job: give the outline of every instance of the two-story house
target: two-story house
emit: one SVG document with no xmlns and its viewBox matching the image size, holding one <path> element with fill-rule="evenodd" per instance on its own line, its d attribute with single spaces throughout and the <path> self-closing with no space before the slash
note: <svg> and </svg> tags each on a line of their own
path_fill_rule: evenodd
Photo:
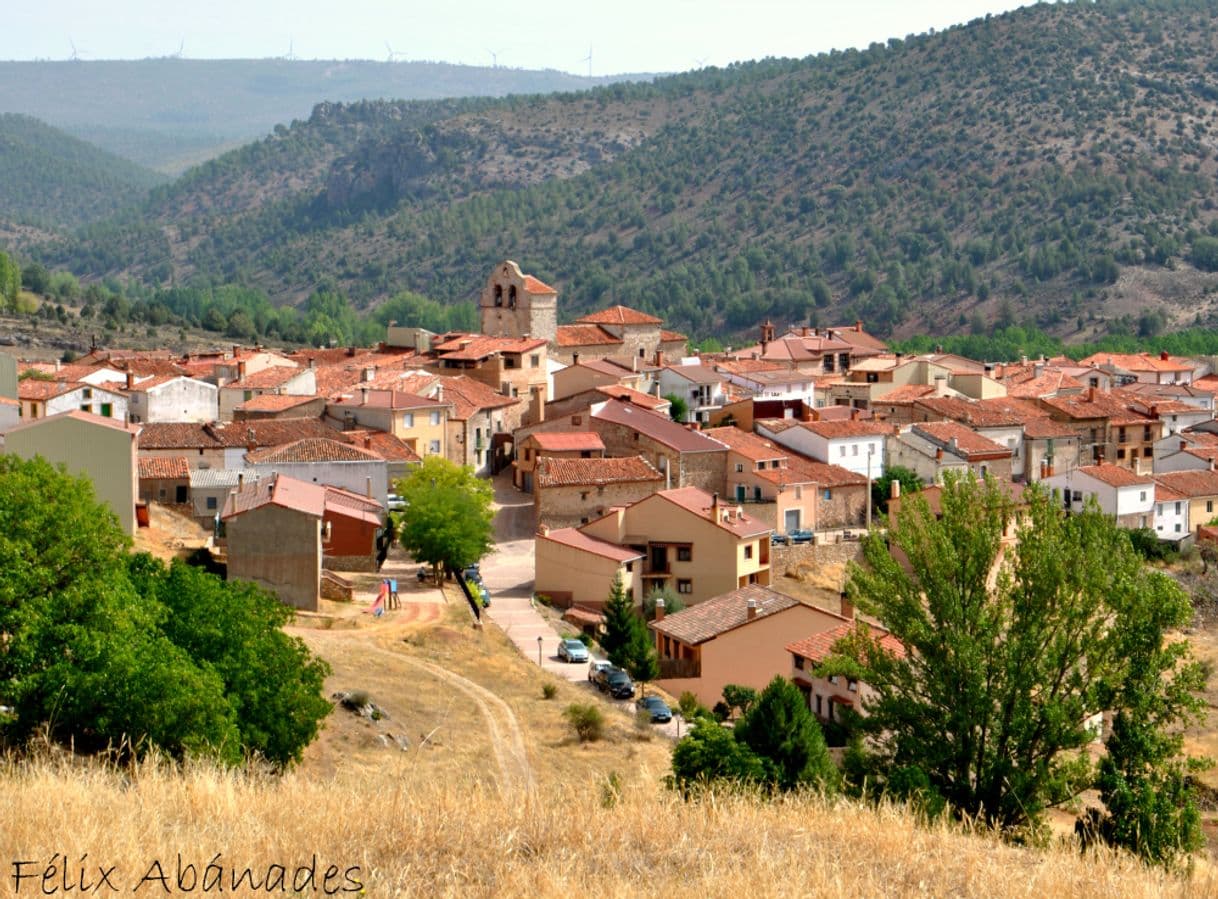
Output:
<svg viewBox="0 0 1218 899">
<path fill-rule="evenodd" d="M 1139 475 L 1126 466 L 1109 463 L 1084 466 L 1043 479 L 1045 486 L 1054 491 L 1060 491 L 1063 506 L 1068 511 L 1080 511 L 1088 498 L 1094 498 L 1103 513 L 1113 518 L 1119 526 L 1132 529 L 1151 528 L 1153 524 L 1155 493 L 1155 481 L 1148 475 Z"/>
</svg>

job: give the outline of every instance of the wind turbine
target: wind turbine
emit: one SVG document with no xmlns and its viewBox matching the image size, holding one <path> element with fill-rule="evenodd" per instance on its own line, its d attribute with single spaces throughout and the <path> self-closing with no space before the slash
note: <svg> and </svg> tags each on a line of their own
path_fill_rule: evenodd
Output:
<svg viewBox="0 0 1218 899">
<path fill-rule="evenodd" d="M 72 51 L 68 61 L 75 62 L 80 62 L 81 56 L 76 47 L 73 40 L 69 36 L 69 42 Z"/>
<path fill-rule="evenodd" d="M 294 50 L 294 44 L 291 36 L 289 39 L 289 48 L 287 54 L 282 58 L 289 61 L 295 61 Z"/>
<path fill-rule="evenodd" d="M 491 55 L 492 59 L 492 69 L 498 69 L 497 58 L 497 52 L 487 47 L 487 52 Z"/>
<path fill-rule="evenodd" d="M 184 46 L 184 37 L 180 42 L 179 47 L 176 53 L 170 54 L 169 58 L 174 59 L 181 59 L 183 54 Z"/>
<path fill-rule="evenodd" d="M 590 43 L 588 55 L 580 61 L 583 62 L 587 62 L 588 66 L 588 78 L 591 79 L 592 75 L 592 46 Z"/>
<path fill-rule="evenodd" d="M 384 42 L 388 52 L 387 62 L 391 64 L 397 61 L 397 58 L 403 55 L 394 51 L 388 41 Z"/>
</svg>

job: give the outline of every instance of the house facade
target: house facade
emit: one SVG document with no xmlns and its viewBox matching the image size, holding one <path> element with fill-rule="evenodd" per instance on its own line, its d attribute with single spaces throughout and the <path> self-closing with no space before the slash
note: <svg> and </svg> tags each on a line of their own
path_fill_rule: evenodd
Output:
<svg viewBox="0 0 1218 899">
<path fill-rule="evenodd" d="M 1102 512 L 1114 519 L 1119 526 L 1134 529 L 1153 527 L 1155 483 L 1151 477 L 1136 474 L 1126 467 L 1109 463 L 1080 467 L 1043 479 L 1045 486 L 1060 493 L 1066 511 L 1080 511 L 1088 498 L 1094 498 Z"/>
</svg>

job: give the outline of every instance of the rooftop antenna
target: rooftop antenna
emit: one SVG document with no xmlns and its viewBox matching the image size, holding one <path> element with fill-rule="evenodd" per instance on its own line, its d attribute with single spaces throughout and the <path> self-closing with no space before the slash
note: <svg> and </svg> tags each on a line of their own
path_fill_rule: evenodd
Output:
<svg viewBox="0 0 1218 899">
<path fill-rule="evenodd" d="M 587 62 L 588 68 L 588 78 L 591 79 L 592 75 L 592 46 L 590 43 L 589 48 L 589 54 L 580 62 Z"/>
</svg>

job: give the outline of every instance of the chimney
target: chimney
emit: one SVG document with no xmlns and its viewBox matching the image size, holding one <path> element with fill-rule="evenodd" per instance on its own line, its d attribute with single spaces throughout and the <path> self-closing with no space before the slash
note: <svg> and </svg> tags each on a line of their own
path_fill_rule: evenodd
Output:
<svg viewBox="0 0 1218 899">
<path fill-rule="evenodd" d="M 842 591 L 839 595 L 840 601 L 840 613 L 841 617 L 851 620 L 855 620 L 855 609 L 846 592 Z"/>
<path fill-rule="evenodd" d="M 940 462 L 943 457 L 943 452 L 942 448 L 936 448 L 935 452 L 935 456 L 936 462 Z"/>
<path fill-rule="evenodd" d="M 234 359 L 238 358 L 241 352 L 242 348 L 241 344 L 234 344 L 232 350 L 232 354 Z"/>
<path fill-rule="evenodd" d="M 953 454 L 959 454 L 959 448 L 958 441 L 957 437 L 953 436 L 950 440 L 949 446 Z"/>
<path fill-rule="evenodd" d="M 665 615 L 665 601 L 662 596 L 657 596 L 655 604 L 655 611 L 654 620 L 658 622 L 663 620 Z"/>
<path fill-rule="evenodd" d="M 856 408 L 852 408 L 850 411 L 850 420 L 855 421 L 859 420 L 860 416 L 860 410 Z"/>
<path fill-rule="evenodd" d="M 246 447 L 248 452 L 254 452 L 257 448 L 257 442 L 255 433 L 253 427 L 247 428 L 246 437 Z"/>
<path fill-rule="evenodd" d="M 1033 368 L 1033 373 L 1035 378 L 1040 378 L 1044 373 L 1045 366 L 1043 360 L 1034 363 Z"/>
<path fill-rule="evenodd" d="M 720 510 L 719 492 L 715 492 L 712 496 L 711 515 L 712 520 L 717 523 L 721 521 Z"/>
<path fill-rule="evenodd" d="M 356 347 L 352 346 L 348 347 L 346 353 L 348 357 L 354 357 L 357 351 Z"/>
<path fill-rule="evenodd" d="M 57 359 L 54 362 L 54 371 L 58 373 L 61 369 L 61 361 Z"/>
<path fill-rule="evenodd" d="M 754 620 L 757 616 L 758 612 L 758 608 L 757 601 L 751 597 L 747 602 L 747 620 L 750 621 Z"/>
<path fill-rule="evenodd" d="M 365 449 L 371 449 L 372 444 L 371 435 L 366 433 L 363 437 L 363 444 Z"/>
<path fill-rule="evenodd" d="M 538 529 L 538 534 L 543 537 L 549 535 L 550 529 L 546 524 L 541 524 Z"/>
<path fill-rule="evenodd" d="M 1048 470 L 1049 472 L 1049 468 L 1047 459 L 1042 459 L 1040 463 L 1040 479 L 1043 480 L 1049 477 Z"/>
<path fill-rule="evenodd" d="M 1166 350 L 1162 350 L 1160 354 L 1160 361 L 1169 361 L 1169 354 Z"/>
<path fill-rule="evenodd" d="M 244 476 L 243 472 L 238 472 L 238 480 L 237 487 L 238 491 L 242 490 L 244 485 Z"/>
<path fill-rule="evenodd" d="M 1023 354 L 1020 359 L 1020 364 L 1023 366 L 1027 366 L 1029 361 L 1027 355 Z"/>
<path fill-rule="evenodd" d="M 1087 402 L 1096 402 L 1097 387 L 1089 387 L 1087 393 Z"/>
<path fill-rule="evenodd" d="M 810 422 L 818 419 L 818 414 L 816 410 L 810 408 L 805 404 L 801 404 L 799 410 L 799 417 L 801 421 Z"/>
<path fill-rule="evenodd" d="M 316 357 L 311 357 L 308 361 L 308 367 L 311 371 L 316 368 Z"/>
<path fill-rule="evenodd" d="M 935 376 L 934 381 L 934 396 L 938 398 L 946 397 L 947 393 L 947 379 L 945 375 L 940 374 Z"/>
<path fill-rule="evenodd" d="M 854 329 L 857 333 L 861 333 L 863 329 L 863 322 L 860 320 L 856 320 Z"/>
<path fill-rule="evenodd" d="M 438 382 L 436 386 L 435 393 L 435 398 L 436 402 L 443 402 L 443 386 L 442 382 Z"/>
<path fill-rule="evenodd" d="M 372 480 L 371 476 L 366 476 L 366 493 L 367 497 L 371 499 L 373 496 Z"/>
<path fill-rule="evenodd" d="M 246 373 L 246 361 L 238 361 L 237 365 L 238 379 L 239 380 L 244 378 Z"/>
<path fill-rule="evenodd" d="M 572 352 L 572 365 L 579 365 L 579 352 Z"/>
<path fill-rule="evenodd" d="M 890 499 L 899 500 L 901 496 L 901 485 L 899 480 L 894 477 L 890 483 Z"/>
<path fill-rule="evenodd" d="M 657 348 L 655 355 L 655 367 L 662 367 L 664 364 L 664 354 L 662 349 Z"/>
<path fill-rule="evenodd" d="M 126 389 L 130 391 L 130 390 L 134 389 L 135 383 L 135 376 L 133 371 L 129 370 L 126 373 Z"/>
</svg>

